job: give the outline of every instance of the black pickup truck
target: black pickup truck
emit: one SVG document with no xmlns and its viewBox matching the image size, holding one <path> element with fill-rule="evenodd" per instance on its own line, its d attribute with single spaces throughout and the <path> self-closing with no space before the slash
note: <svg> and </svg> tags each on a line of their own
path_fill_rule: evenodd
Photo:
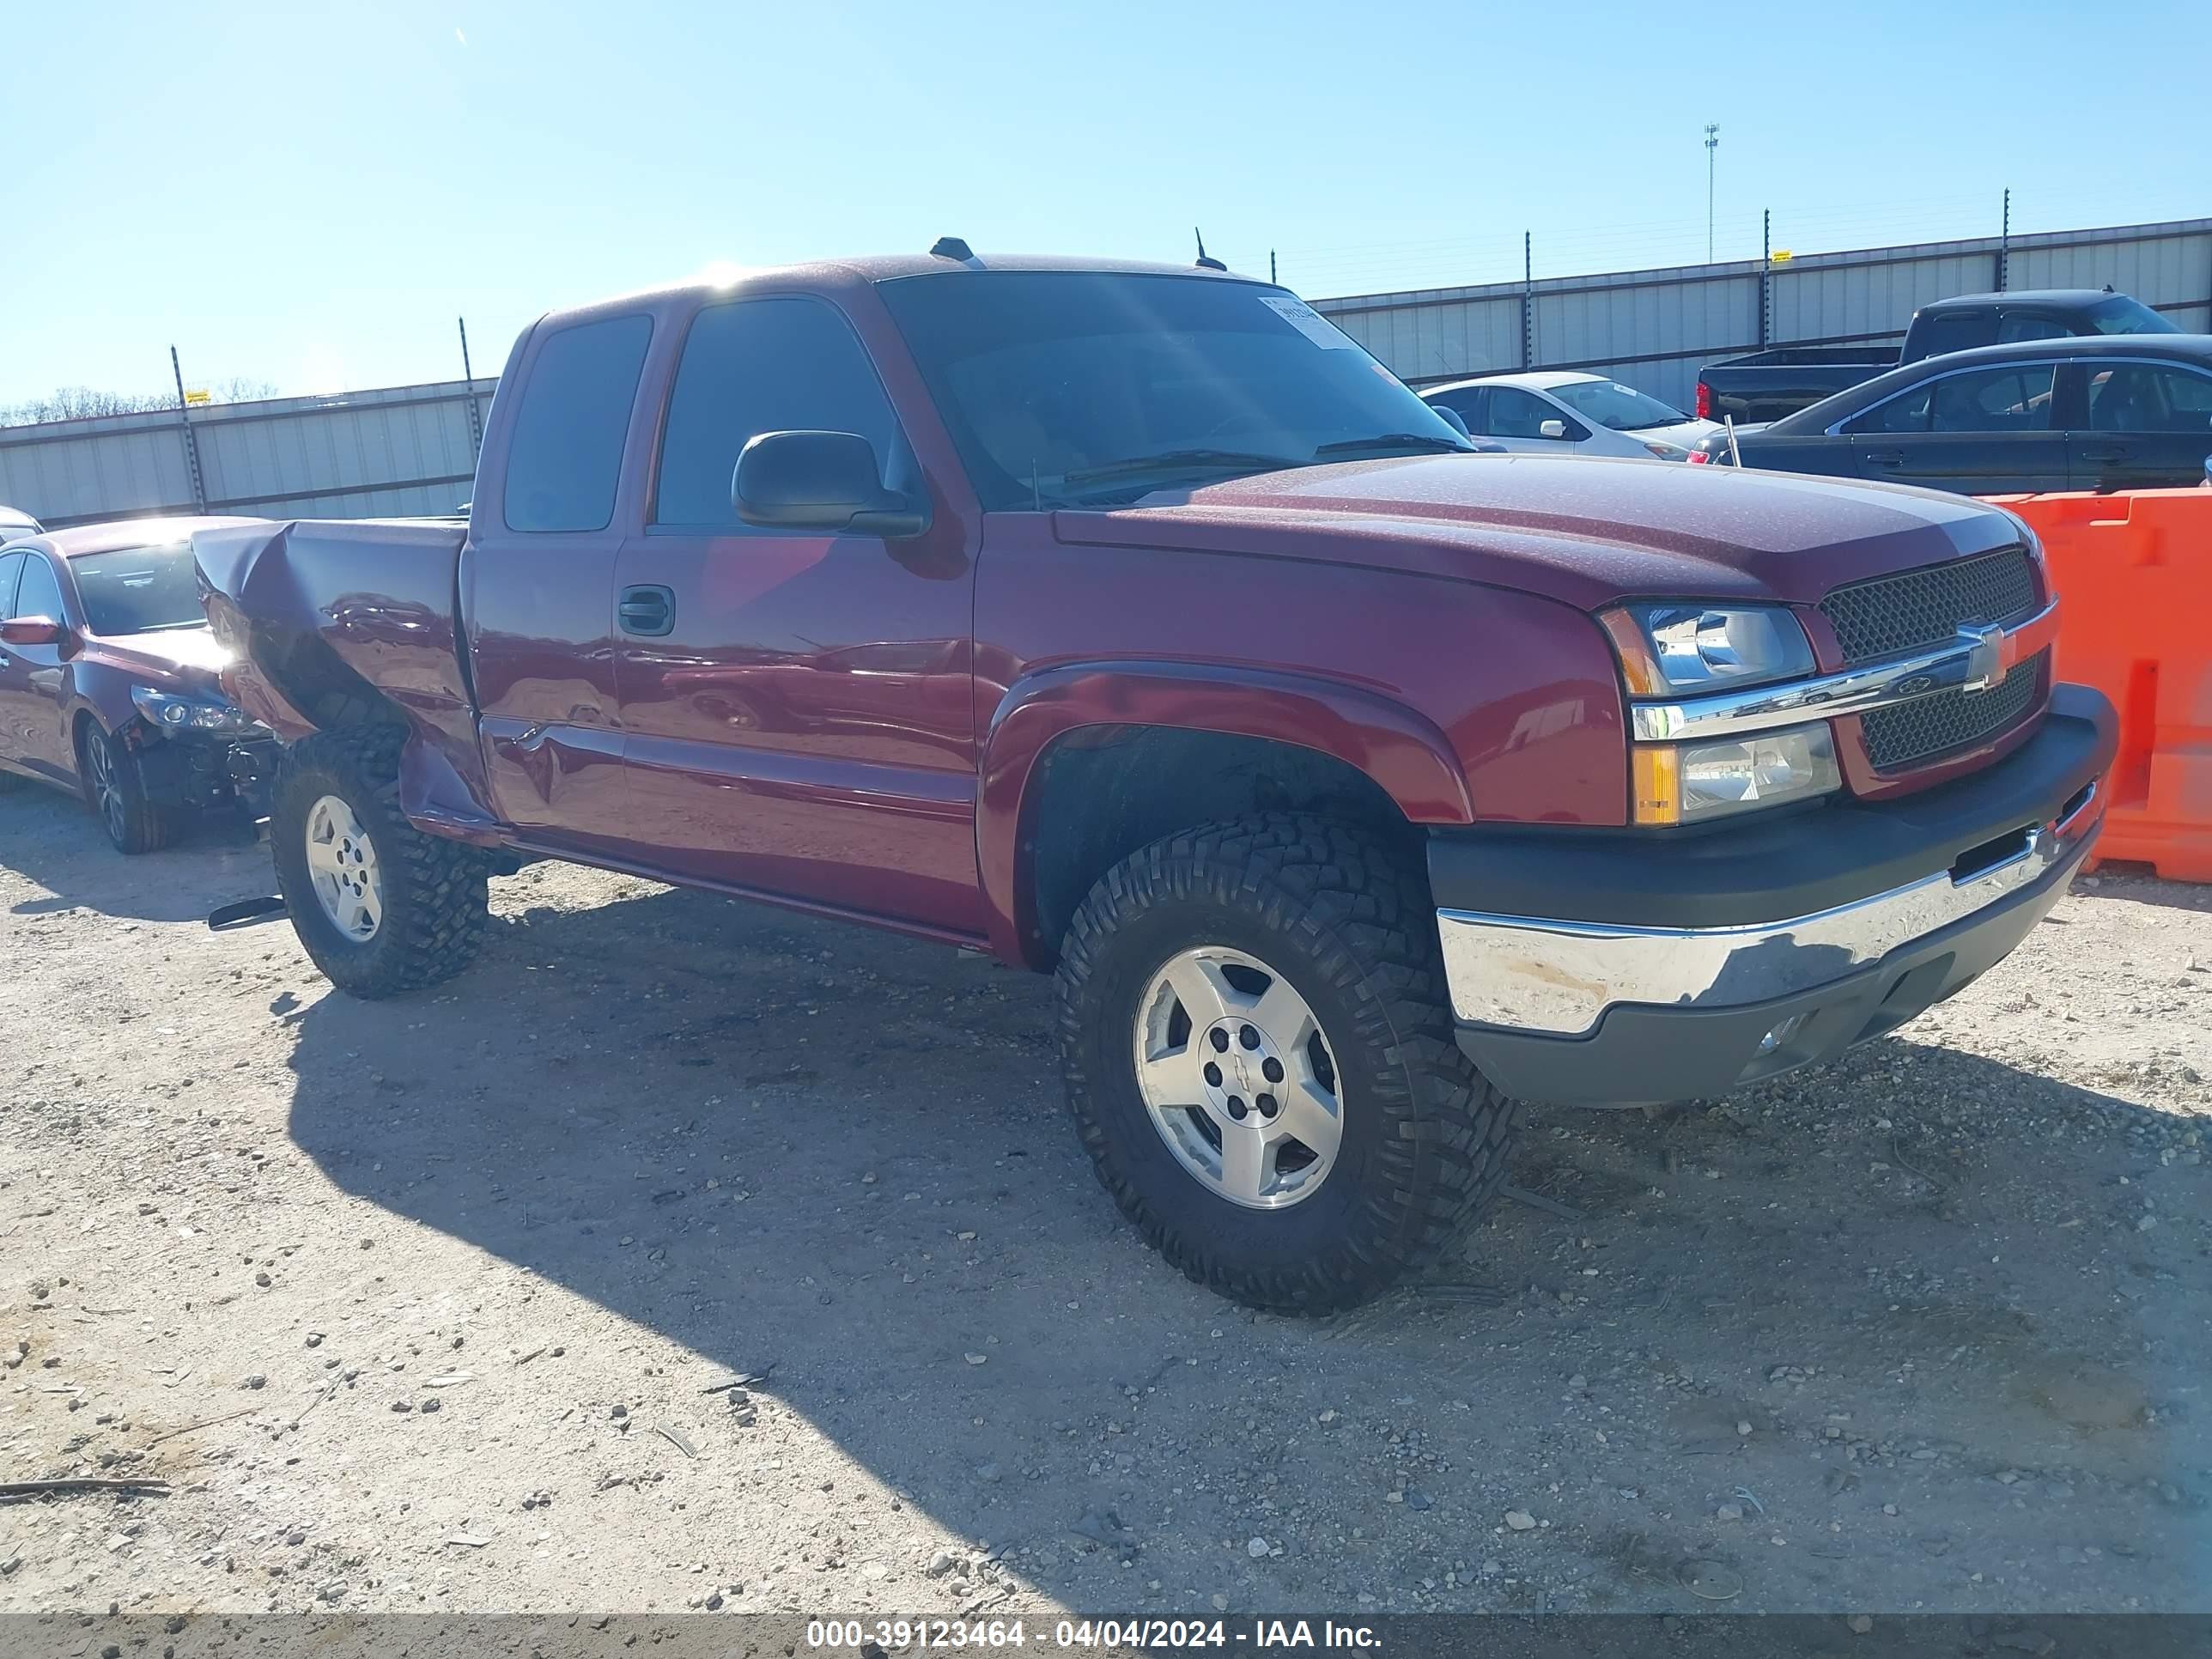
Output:
<svg viewBox="0 0 2212 1659">
<path fill-rule="evenodd" d="M 1709 364 L 1700 370 L 1695 411 L 1700 418 L 1742 423 L 1775 421 L 1893 368 L 1925 358 L 1980 346 L 2068 336 L 2179 332 L 2177 325 L 2147 305 L 2107 289 L 2027 290 L 1956 296 L 1923 306 L 1913 313 L 1900 350 L 1892 353 L 1865 346 L 1786 346 Z"/>
</svg>

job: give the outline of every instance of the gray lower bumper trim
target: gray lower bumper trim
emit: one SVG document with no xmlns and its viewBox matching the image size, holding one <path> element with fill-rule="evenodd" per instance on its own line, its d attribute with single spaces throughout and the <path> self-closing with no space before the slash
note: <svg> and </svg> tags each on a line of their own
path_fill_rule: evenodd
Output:
<svg viewBox="0 0 2212 1659">
<path fill-rule="evenodd" d="M 2019 849 L 1957 875 L 1948 872 L 1815 915 L 1761 924 L 1710 929 L 1640 927 L 1441 909 L 1437 916 L 1451 998 L 1459 1021 L 1562 1038 L 1587 1035 L 1617 1006 L 1638 1005 L 1710 1010 L 1764 1003 L 1830 983 L 2063 871 L 2055 886 L 2070 878 L 2101 823 L 2103 803 L 2094 787 L 2064 819 L 2021 831 Z"/>
</svg>

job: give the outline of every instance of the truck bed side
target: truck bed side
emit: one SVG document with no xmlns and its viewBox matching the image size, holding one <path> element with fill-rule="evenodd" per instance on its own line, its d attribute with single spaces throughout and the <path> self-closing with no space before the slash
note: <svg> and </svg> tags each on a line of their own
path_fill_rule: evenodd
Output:
<svg viewBox="0 0 2212 1659">
<path fill-rule="evenodd" d="M 401 775 L 403 809 L 422 827 L 487 842 L 497 837 L 483 781 L 470 673 L 457 617 L 458 574 L 466 532 L 458 522 L 433 520 L 299 521 L 198 532 L 193 542 L 214 632 L 238 659 L 228 672 L 232 692 L 247 712 L 290 742 L 326 726 L 380 719 L 410 730 Z"/>
</svg>

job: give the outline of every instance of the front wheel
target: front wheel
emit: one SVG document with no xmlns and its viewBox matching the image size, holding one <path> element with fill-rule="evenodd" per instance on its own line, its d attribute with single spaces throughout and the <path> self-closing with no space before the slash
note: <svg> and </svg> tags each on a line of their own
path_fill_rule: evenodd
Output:
<svg viewBox="0 0 2212 1659">
<path fill-rule="evenodd" d="M 442 982 L 465 969 L 479 947 L 488 915 L 487 860 L 473 848 L 420 832 L 407 821 L 398 805 L 398 764 L 404 732 L 379 727 L 318 733 L 286 751 L 274 793 L 270 830 L 279 887 L 301 941 L 317 965 L 337 987 L 362 998 L 380 998 Z"/>
<path fill-rule="evenodd" d="M 1455 1043 L 1431 902 L 1413 860 L 1347 827 L 1300 817 L 1271 817 L 1208 826 L 1153 844 L 1108 872 L 1076 914 L 1059 967 L 1058 1032 L 1068 1101 L 1101 1181 L 1153 1246 L 1192 1279 L 1238 1301 L 1276 1311 L 1323 1313 L 1365 1301 L 1437 1257 L 1502 1183 L 1518 1108 L 1490 1087 Z"/>
<path fill-rule="evenodd" d="M 136 855 L 158 850 L 171 842 L 176 828 L 174 813 L 149 799 L 137 756 L 124 746 L 123 741 L 87 720 L 80 746 L 80 773 L 87 801 L 99 818 L 110 842 L 124 854 Z"/>
</svg>

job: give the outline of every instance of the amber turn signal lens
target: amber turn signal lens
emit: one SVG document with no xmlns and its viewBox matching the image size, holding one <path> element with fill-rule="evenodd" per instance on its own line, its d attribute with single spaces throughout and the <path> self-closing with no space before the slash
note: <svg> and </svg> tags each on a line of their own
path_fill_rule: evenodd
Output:
<svg viewBox="0 0 2212 1659">
<path fill-rule="evenodd" d="M 1645 746 L 1632 750 L 1632 780 L 1633 799 L 1633 823 L 1638 825 L 1673 825 L 1680 822 L 1681 801 L 1680 750 L 1671 746 Z"/>
<path fill-rule="evenodd" d="M 1669 690 L 1653 659 L 1648 638 L 1637 618 L 1627 611 L 1616 609 L 1601 613 L 1596 619 L 1613 644 L 1630 695 L 1636 696 L 1662 696 Z"/>
</svg>

